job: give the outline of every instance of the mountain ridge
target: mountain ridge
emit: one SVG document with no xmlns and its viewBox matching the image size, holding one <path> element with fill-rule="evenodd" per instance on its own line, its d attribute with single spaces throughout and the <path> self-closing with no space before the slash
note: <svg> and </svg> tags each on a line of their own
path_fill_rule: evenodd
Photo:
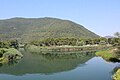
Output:
<svg viewBox="0 0 120 80">
<path fill-rule="evenodd" d="M 94 38 L 99 37 L 99 36 L 85 28 L 85 27 L 81 25 L 69 20 L 65 20 L 61 19 L 48 17 L 42 18 L 22 18 L 16 17 L 14 18 L 7 19 L 1 20 L 0 21 L 0 35 L 1 39 L 19 39 L 23 41 L 28 41 L 44 39 L 49 38 Z"/>
</svg>

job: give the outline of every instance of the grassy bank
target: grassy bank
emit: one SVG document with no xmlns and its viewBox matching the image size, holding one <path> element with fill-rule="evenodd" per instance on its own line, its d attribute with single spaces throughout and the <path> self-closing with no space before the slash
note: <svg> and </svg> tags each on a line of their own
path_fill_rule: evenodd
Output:
<svg viewBox="0 0 120 80">
<path fill-rule="evenodd" d="M 110 48 L 108 49 L 96 52 L 95 55 L 98 56 L 102 57 L 103 58 L 108 61 L 112 61 L 115 62 L 120 61 L 120 58 L 119 53 L 117 49 L 118 48 Z"/>
<path fill-rule="evenodd" d="M 97 56 L 100 56 L 106 60 L 109 60 L 110 58 L 114 58 L 114 56 L 112 52 L 111 53 L 110 49 L 105 50 L 99 51 L 95 53 Z"/>
<path fill-rule="evenodd" d="M 113 80 L 120 80 L 120 69 L 116 70 L 118 71 L 113 75 Z"/>
</svg>

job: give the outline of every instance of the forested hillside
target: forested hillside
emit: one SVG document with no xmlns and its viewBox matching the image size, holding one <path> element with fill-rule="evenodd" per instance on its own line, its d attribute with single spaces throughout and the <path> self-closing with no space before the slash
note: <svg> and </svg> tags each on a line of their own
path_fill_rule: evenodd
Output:
<svg viewBox="0 0 120 80">
<path fill-rule="evenodd" d="M 81 25 L 78 24 L 68 20 L 64 20 L 55 18 L 50 18 L 46 17 L 44 18 L 13 18 L 4 20 L 0 20 L 0 39 L 3 40 L 13 39 L 17 39 L 21 41 L 22 41 L 26 42 L 24 41 L 40 40 L 48 38 L 94 38 L 99 37 L 99 36 L 92 32 L 87 29 Z"/>
</svg>

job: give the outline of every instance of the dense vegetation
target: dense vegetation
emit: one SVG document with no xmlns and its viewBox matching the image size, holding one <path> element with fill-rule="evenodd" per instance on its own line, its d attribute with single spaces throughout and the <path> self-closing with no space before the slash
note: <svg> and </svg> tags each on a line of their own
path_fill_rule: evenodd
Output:
<svg viewBox="0 0 120 80">
<path fill-rule="evenodd" d="M 96 55 L 99 56 L 103 57 L 105 60 L 115 62 L 119 62 L 120 60 L 120 38 L 109 38 L 107 39 L 106 39 L 108 44 L 111 44 L 112 46 L 113 47 L 105 50 L 104 50 L 96 52 Z"/>
<path fill-rule="evenodd" d="M 15 39 L 19 40 L 23 42 L 26 42 L 34 40 L 40 40 L 48 38 L 98 38 L 99 36 L 85 28 L 81 25 L 75 23 L 71 21 L 58 19 L 54 18 L 30 18 L 32 19 L 28 18 L 11 18 L 13 19 L 0 20 L 0 39 L 4 40 L 7 39 L 7 40 L 10 39 Z"/>
<path fill-rule="evenodd" d="M 61 46 L 65 45 L 72 46 L 76 46 L 91 45 L 107 45 L 107 44 L 115 46 L 119 46 L 120 44 L 120 38 L 107 38 L 109 39 L 105 38 L 91 38 L 87 39 L 75 38 L 47 38 L 49 39 L 41 40 L 35 40 L 30 42 L 31 45 L 42 46 Z"/>
<path fill-rule="evenodd" d="M 16 61 L 22 58 L 23 55 L 16 49 L 12 48 L 7 49 L 5 48 L 0 48 L 0 63 L 6 63 L 12 61 Z"/>
<path fill-rule="evenodd" d="M 17 40 L 9 40 L 5 41 L 0 41 L 0 48 L 13 48 L 18 49 L 19 48 L 19 44 Z"/>
<path fill-rule="evenodd" d="M 24 56 L 17 50 L 19 47 L 18 41 L 16 40 L 12 40 L 8 41 L 0 41 L 0 63 L 6 63 L 12 61 L 16 61 L 20 59 L 22 58 L 20 57 Z"/>
</svg>

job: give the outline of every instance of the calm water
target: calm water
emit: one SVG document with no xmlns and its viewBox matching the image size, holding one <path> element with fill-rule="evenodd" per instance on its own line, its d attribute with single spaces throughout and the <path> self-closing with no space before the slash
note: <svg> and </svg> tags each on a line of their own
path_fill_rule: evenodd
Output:
<svg viewBox="0 0 120 80">
<path fill-rule="evenodd" d="M 18 63 L 8 64 L 3 64 L 5 65 L 0 64 L 0 80 L 111 80 L 112 70 L 119 64 L 115 63 L 111 63 L 107 62 L 101 58 L 99 57 L 94 57 L 94 55 L 87 53 L 83 53 L 79 55 L 71 55 L 66 57 L 66 56 L 47 55 L 45 55 L 34 54 L 26 52 L 23 50 L 20 51 L 24 54 L 24 58 Z"/>
</svg>

